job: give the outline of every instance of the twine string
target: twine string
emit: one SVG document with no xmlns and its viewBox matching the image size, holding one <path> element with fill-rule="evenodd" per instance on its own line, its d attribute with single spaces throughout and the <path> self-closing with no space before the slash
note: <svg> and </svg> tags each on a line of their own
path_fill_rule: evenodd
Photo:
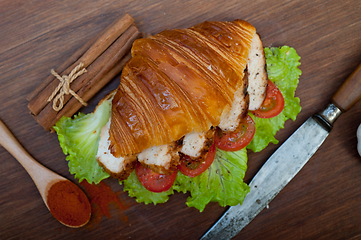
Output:
<svg viewBox="0 0 361 240">
<path fill-rule="evenodd" d="M 52 75 L 54 75 L 60 82 L 59 84 L 48 99 L 47 101 L 49 102 L 53 100 L 53 106 L 52 106 L 55 111 L 59 111 L 63 108 L 64 104 L 64 95 L 66 95 L 70 94 L 73 96 L 81 103 L 85 106 L 87 106 L 87 103 L 83 101 L 83 99 L 78 95 L 70 88 L 70 84 L 78 77 L 88 71 L 84 68 L 83 67 L 83 63 L 80 63 L 71 71 L 69 75 L 65 75 L 61 76 L 52 69 L 51 70 Z"/>
</svg>

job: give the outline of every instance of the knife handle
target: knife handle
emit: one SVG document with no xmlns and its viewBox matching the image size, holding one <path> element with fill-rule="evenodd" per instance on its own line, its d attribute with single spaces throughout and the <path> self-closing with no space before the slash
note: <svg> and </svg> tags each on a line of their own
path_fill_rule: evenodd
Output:
<svg viewBox="0 0 361 240">
<path fill-rule="evenodd" d="M 357 102 L 361 99 L 361 64 L 358 65 L 358 66 L 342 85 L 340 88 L 332 98 L 332 102 L 344 112 L 348 110 Z"/>
</svg>

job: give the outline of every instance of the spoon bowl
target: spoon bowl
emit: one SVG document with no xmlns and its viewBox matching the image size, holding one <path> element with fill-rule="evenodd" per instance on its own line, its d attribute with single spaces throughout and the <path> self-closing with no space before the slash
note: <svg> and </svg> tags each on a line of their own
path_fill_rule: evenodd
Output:
<svg viewBox="0 0 361 240">
<path fill-rule="evenodd" d="M 59 175 L 45 167 L 35 160 L 22 146 L 2 121 L 0 119 L 0 144 L 23 166 L 30 176 L 34 182 L 46 206 L 50 211 L 55 218 L 64 225 L 69 227 L 76 228 L 84 226 L 90 220 L 91 212 L 90 204 L 84 192 L 76 185 L 67 179 Z M 83 205 L 87 207 L 85 208 L 89 213 L 88 217 L 80 223 L 77 221 L 66 222 L 53 213 L 51 208 L 49 206 L 49 192 L 52 187 L 61 182 L 68 182 L 67 184 L 71 186 L 72 190 L 76 193 L 76 195 L 82 196 Z M 63 209 L 63 214 L 67 214 L 67 210 Z M 69 212 L 68 215 L 73 217 L 73 213 Z"/>
</svg>

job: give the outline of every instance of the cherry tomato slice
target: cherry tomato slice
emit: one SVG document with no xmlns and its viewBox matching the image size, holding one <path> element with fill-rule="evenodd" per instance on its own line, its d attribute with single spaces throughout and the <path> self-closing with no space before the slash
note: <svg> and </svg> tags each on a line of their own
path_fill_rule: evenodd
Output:
<svg viewBox="0 0 361 240">
<path fill-rule="evenodd" d="M 191 177 L 195 177 L 201 174 L 208 169 L 208 168 L 213 162 L 215 157 L 216 149 L 215 144 L 213 144 L 210 148 L 204 161 L 202 162 L 197 162 L 193 160 L 188 156 L 186 155 L 182 155 L 185 156 L 181 159 L 181 163 L 182 164 L 178 165 L 178 170 L 179 168 L 180 172 L 187 176 Z"/>
<path fill-rule="evenodd" d="M 260 108 L 251 112 L 256 116 L 262 118 L 271 118 L 276 116 L 280 113 L 281 113 L 284 107 L 284 99 L 282 94 L 275 84 L 272 81 L 268 80 L 268 84 L 267 88 L 266 97 Z"/>
<path fill-rule="evenodd" d="M 221 129 L 217 128 L 215 133 L 215 137 L 214 140 L 217 148 L 227 151 L 237 151 L 243 148 L 249 144 L 253 138 L 255 131 L 255 124 L 251 117 L 248 114 L 247 117 L 242 120 L 239 127 L 240 130 L 236 132 L 230 133 L 224 133 Z"/>
<path fill-rule="evenodd" d="M 146 167 L 145 167 L 140 163 L 138 161 L 136 168 L 136 174 L 139 180 L 146 189 L 150 191 L 158 193 L 159 192 L 163 192 L 169 190 L 173 184 L 176 178 L 177 174 L 177 170 L 176 170 L 170 175 L 161 174 L 154 172 L 150 169 Z"/>
</svg>

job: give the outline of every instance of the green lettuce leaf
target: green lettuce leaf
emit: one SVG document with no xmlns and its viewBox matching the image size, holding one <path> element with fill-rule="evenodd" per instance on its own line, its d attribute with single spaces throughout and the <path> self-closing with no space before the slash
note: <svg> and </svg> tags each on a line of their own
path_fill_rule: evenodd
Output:
<svg viewBox="0 0 361 240">
<path fill-rule="evenodd" d="M 57 132 L 60 145 L 65 155 L 69 155 L 65 158 L 68 162 L 69 170 L 71 174 L 75 174 L 75 178 L 79 179 L 80 182 L 85 179 L 90 183 L 98 183 L 102 180 L 109 177 L 109 174 L 104 171 L 97 161 L 95 157 L 97 153 L 101 129 L 107 122 L 109 120 L 111 107 L 111 101 L 103 101 L 95 110 L 93 113 L 86 114 L 80 113 L 73 118 L 65 117 L 65 116 L 60 119 L 53 128 Z"/>
<path fill-rule="evenodd" d="M 131 174 L 129 178 L 121 182 L 124 186 L 123 190 L 128 192 L 129 196 L 135 197 L 137 202 L 147 204 L 151 203 L 156 204 L 165 202 L 169 199 L 169 195 L 173 194 L 174 190 L 185 193 L 188 192 L 190 193 L 186 203 L 190 207 L 194 207 L 202 212 L 207 204 L 210 202 L 217 202 L 222 206 L 233 206 L 243 202 L 244 198 L 249 191 L 249 186 L 243 182 L 244 175 L 247 169 L 247 153 L 245 149 L 234 152 L 226 152 L 218 149 L 213 163 L 205 172 L 198 176 L 193 178 L 178 172 L 176 180 L 171 189 L 165 192 L 157 193 L 150 192 L 142 186 L 137 177 L 134 170 Z"/>
<path fill-rule="evenodd" d="M 194 207 L 202 212 L 207 204 L 210 202 L 218 202 L 220 206 L 233 206 L 243 202 L 244 198 L 249 191 L 249 186 L 243 182 L 244 177 L 247 169 L 247 153 L 245 149 L 234 152 L 227 152 L 217 149 L 215 160 L 211 166 L 202 174 L 196 177 L 192 178 L 179 173 L 173 188 L 179 192 L 183 192 L 190 191 L 190 196 L 187 200 L 186 204 L 190 207 Z"/>
<path fill-rule="evenodd" d="M 297 86 L 299 81 L 299 77 L 302 73 L 300 69 L 298 69 L 300 57 L 296 52 L 295 49 L 287 46 L 284 46 L 279 48 L 271 47 L 273 48 L 264 48 L 265 52 L 267 67 L 267 71 L 269 80 L 273 81 L 280 90 L 285 100 L 285 105 L 283 110 L 280 114 L 273 118 L 268 119 L 258 118 L 251 113 L 248 114 L 255 120 L 256 128 L 255 136 L 247 148 L 255 152 L 258 152 L 264 149 L 270 143 L 278 144 L 278 140 L 274 136 L 279 130 L 284 128 L 284 123 L 289 119 L 295 120 L 297 115 L 301 110 L 300 102 L 299 98 L 294 97 Z"/>
</svg>

